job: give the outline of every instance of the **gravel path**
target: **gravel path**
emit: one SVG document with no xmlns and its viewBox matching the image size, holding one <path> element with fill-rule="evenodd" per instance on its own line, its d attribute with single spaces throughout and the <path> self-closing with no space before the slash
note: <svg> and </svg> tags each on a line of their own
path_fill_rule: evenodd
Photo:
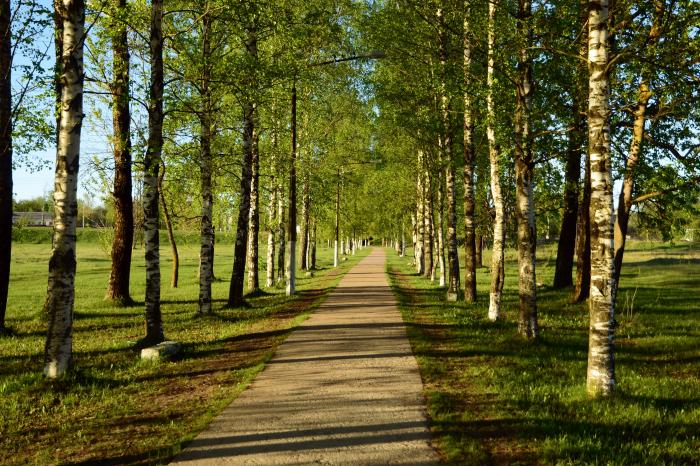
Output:
<svg viewBox="0 0 700 466">
<path fill-rule="evenodd" d="M 178 465 L 245 464 L 274 465 L 324 464 L 405 465 L 435 465 L 439 459 L 431 447 L 421 391 L 421 381 L 416 362 L 407 339 L 404 325 L 385 276 L 385 250 L 377 248 L 350 271 L 315 313 L 297 328 L 281 346 L 266 368 L 243 393 L 216 418 L 174 461 Z"/>
</svg>

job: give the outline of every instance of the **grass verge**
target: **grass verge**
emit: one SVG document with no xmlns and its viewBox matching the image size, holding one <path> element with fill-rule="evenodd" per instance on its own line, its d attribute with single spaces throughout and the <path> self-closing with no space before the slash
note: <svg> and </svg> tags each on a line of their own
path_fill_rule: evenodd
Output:
<svg viewBox="0 0 700 466">
<path fill-rule="evenodd" d="M 99 244 L 81 243 L 78 247 L 78 264 L 74 334 L 74 370 L 65 380 L 47 382 L 41 373 L 46 323 L 39 316 L 46 285 L 46 265 L 50 244 L 15 244 L 8 318 L 13 334 L 0 340 L 0 464 L 144 465 L 165 463 L 202 429 L 251 382 L 292 328 L 304 319 L 321 302 L 342 276 L 369 251 L 364 250 L 332 269 L 332 250 L 319 250 L 319 269 L 312 278 L 298 272 L 298 295 L 290 301 L 279 287 L 247 297 L 248 308 L 224 309 L 228 281 L 217 281 L 212 285 L 216 303 L 214 316 L 195 318 L 198 292 L 196 273 L 198 248 L 192 245 L 181 248 L 181 285 L 176 290 L 163 285 L 162 308 L 166 337 L 184 343 L 184 353 L 175 361 L 150 363 L 140 361 L 134 344 L 143 333 L 143 303 L 121 308 L 103 300 L 109 269 L 109 259 Z M 143 296 L 144 269 L 140 251 L 134 253 L 132 297 Z M 231 247 L 218 247 L 215 276 L 226 277 L 232 260 Z M 162 267 L 166 284 L 170 264 L 164 247 Z"/>
<path fill-rule="evenodd" d="M 503 321 L 492 323 L 486 319 L 488 304 L 488 270 L 478 270 L 479 301 L 472 305 L 444 302 L 445 290 L 414 274 L 409 258 L 400 258 L 390 252 L 387 267 L 421 371 L 429 417 L 437 448 L 448 464 L 700 464 L 700 311 L 696 304 L 700 298 L 700 261 L 697 251 L 687 246 L 656 248 L 632 244 L 628 251 L 618 300 L 617 363 L 618 393 L 610 400 L 590 401 L 585 394 L 588 316 L 586 304 L 568 304 L 569 290 L 560 291 L 541 285 L 537 293 L 542 336 L 538 342 L 525 342 L 517 336 L 517 263 L 508 260 Z M 538 267 L 538 282 L 551 283 L 553 264 L 552 252 L 543 248 Z"/>
</svg>

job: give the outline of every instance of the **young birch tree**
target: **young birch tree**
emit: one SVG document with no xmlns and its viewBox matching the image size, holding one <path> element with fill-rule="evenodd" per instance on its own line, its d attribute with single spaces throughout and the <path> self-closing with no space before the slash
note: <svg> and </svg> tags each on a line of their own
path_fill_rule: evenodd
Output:
<svg viewBox="0 0 700 466">
<path fill-rule="evenodd" d="M 521 42 L 518 59 L 518 80 L 516 88 L 515 136 L 516 200 L 516 211 L 518 222 L 518 251 L 520 314 L 518 328 L 520 334 L 526 338 L 536 338 L 539 332 L 537 318 L 536 287 L 536 235 L 533 190 L 533 165 L 531 127 L 532 94 L 533 90 L 532 73 L 532 61 L 529 50 L 532 44 L 532 30 L 529 24 L 532 14 L 530 0 L 519 0 L 517 28 L 519 38 Z"/>
<path fill-rule="evenodd" d="M 44 372 L 48 378 L 59 378 L 69 369 L 72 356 L 72 330 L 75 292 L 77 199 L 77 189 L 83 109 L 83 85 L 84 81 L 83 58 L 85 7 L 83 0 L 62 0 L 55 10 L 55 14 L 61 17 L 62 26 L 60 112 L 54 190 L 54 222 L 53 245 L 49 263 L 49 275 L 45 308 L 49 322 L 45 348 L 45 363 Z"/>
<path fill-rule="evenodd" d="M 5 330 L 5 320 L 10 273 L 12 233 L 12 194 L 13 190 L 12 167 L 12 101 L 11 80 L 12 60 L 11 27 L 11 11 L 10 0 L 0 0 L 0 336 Z"/>
<path fill-rule="evenodd" d="M 495 215 L 493 230 L 493 240 L 491 270 L 491 284 L 488 317 L 491 321 L 499 319 L 501 310 L 501 300 L 504 276 L 505 209 L 502 194 L 501 179 L 500 156 L 495 133 L 496 118 L 494 98 L 495 86 L 494 80 L 495 50 L 495 20 L 498 1 L 494 0 L 489 2 L 488 15 L 487 36 L 487 134 L 489 150 L 490 172 L 491 192 L 494 205 Z"/>
</svg>

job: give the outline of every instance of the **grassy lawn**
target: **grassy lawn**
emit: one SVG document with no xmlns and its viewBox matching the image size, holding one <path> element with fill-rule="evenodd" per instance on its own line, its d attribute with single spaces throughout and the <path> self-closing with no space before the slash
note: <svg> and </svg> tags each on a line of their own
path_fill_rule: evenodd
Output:
<svg viewBox="0 0 700 466">
<path fill-rule="evenodd" d="M 585 393 L 588 313 L 586 305 L 569 305 L 569 292 L 550 289 L 556 252 L 550 247 L 540 247 L 538 266 L 538 304 L 541 339 L 531 344 L 517 337 L 517 267 L 514 251 L 508 251 L 504 303 L 504 319 L 494 324 L 487 321 L 489 277 L 486 267 L 478 271 L 479 302 L 474 305 L 445 303 L 443 290 L 414 274 L 409 257 L 401 258 L 390 251 L 388 268 L 421 370 L 431 426 L 439 451 L 448 464 L 517 463 L 585 464 L 700 464 L 700 268 L 700 248 L 697 244 L 673 246 L 632 242 L 626 254 L 617 306 L 617 393 L 611 400 L 589 401 Z"/>
<path fill-rule="evenodd" d="M 142 363 L 133 345 L 143 334 L 143 303 L 128 307 L 114 307 L 103 300 L 111 262 L 104 248 L 96 240 L 79 242 L 74 331 L 74 371 L 66 380 L 50 383 L 42 375 L 43 349 L 46 327 L 41 315 L 47 280 L 49 244 L 13 244 L 13 260 L 7 324 L 14 330 L 14 336 L 0 339 L 0 464 L 159 464 L 171 457 L 249 384 L 293 326 L 302 321 L 350 267 L 370 250 L 362 251 L 332 270 L 332 249 L 319 249 L 318 270 L 312 278 L 298 272 L 298 297 L 288 300 L 282 288 L 269 289 L 264 293 L 248 299 L 249 307 L 240 309 L 224 309 L 232 263 L 232 244 L 216 244 L 215 276 L 222 280 L 214 282 L 215 315 L 205 318 L 195 318 L 198 293 L 198 245 L 181 245 L 180 288 L 169 287 L 170 262 L 167 242 L 162 244 L 162 310 L 166 337 L 184 343 L 184 353 L 175 361 L 159 363 Z M 132 298 L 143 300 L 145 277 L 142 249 L 136 249 L 132 271 Z M 265 271 L 260 270 L 263 284 Z"/>
</svg>

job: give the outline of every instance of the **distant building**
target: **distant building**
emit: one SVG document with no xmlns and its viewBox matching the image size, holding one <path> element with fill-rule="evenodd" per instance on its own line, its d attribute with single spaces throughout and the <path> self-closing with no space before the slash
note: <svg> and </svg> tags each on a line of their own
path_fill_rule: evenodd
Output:
<svg viewBox="0 0 700 466">
<path fill-rule="evenodd" d="M 53 226 L 53 214 L 46 212 L 13 212 L 13 225 L 32 226 L 42 226 L 49 227 Z"/>
</svg>

